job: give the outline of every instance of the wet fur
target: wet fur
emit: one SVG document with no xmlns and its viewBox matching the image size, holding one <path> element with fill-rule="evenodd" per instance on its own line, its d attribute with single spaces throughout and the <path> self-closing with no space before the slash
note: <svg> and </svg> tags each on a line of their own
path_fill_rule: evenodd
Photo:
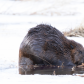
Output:
<svg viewBox="0 0 84 84">
<path fill-rule="evenodd" d="M 61 66 L 63 64 L 65 66 L 74 66 L 76 62 L 80 63 L 84 60 L 81 60 L 83 58 L 84 54 L 83 52 L 82 55 L 79 56 L 79 52 L 77 55 L 76 53 L 74 54 L 74 52 L 84 51 L 84 49 L 81 44 L 78 43 L 72 40 L 68 40 L 60 31 L 53 27 L 49 25 L 43 24 L 39 24 L 41 25 L 37 25 L 36 27 L 30 29 L 27 34 L 24 38 L 20 46 L 19 55 L 19 66 L 22 66 L 20 65 L 24 66 L 24 65 L 26 66 L 38 64 L 48 65 L 52 65 Z M 24 68 L 24 69 L 29 71 L 31 70 L 30 67 L 25 68 L 27 69 Z M 20 68 L 19 70 L 20 74 L 22 73 Z M 23 59 L 25 59 L 24 61 L 20 61 Z M 27 59 L 30 61 L 25 61 Z M 77 59 L 81 59 L 79 60 L 81 61 L 77 60 Z M 75 55 L 76 54 L 76 57 Z"/>
</svg>

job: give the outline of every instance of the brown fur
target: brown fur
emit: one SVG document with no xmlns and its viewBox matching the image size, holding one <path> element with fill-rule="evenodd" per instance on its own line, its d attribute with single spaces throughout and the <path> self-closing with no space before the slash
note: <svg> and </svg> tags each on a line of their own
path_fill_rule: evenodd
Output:
<svg viewBox="0 0 84 84">
<path fill-rule="evenodd" d="M 25 72 L 23 71 L 31 71 L 33 67 L 30 67 L 36 64 L 43 65 L 50 65 L 61 66 L 63 64 L 65 66 L 74 66 L 75 64 L 77 65 L 82 63 L 83 61 L 84 51 L 83 53 L 84 49 L 83 46 L 80 44 L 72 40 L 68 40 L 60 31 L 53 27 L 49 25 L 41 24 L 35 27 L 30 29 L 27 34 L 24 38 L 20 46 L 19 55 L 19 64 L 20 68 L 19 69 L 19 73 L 22 74 Z"/>
</svg>

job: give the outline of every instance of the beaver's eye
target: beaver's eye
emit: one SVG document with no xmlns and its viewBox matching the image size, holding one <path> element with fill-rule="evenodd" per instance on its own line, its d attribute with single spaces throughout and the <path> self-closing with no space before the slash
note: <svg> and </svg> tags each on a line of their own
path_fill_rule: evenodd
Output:
<svg viewBox="0 0 84 84">
<path fill-rule="evenodd" d="M 79 51 L 80 54 L 82 54 L 82 51 Z"/>
<path fill-rule="evenodd" d="M 74 49 L 73 45 L 71 45 L 71 49 Z"/>
</svg>

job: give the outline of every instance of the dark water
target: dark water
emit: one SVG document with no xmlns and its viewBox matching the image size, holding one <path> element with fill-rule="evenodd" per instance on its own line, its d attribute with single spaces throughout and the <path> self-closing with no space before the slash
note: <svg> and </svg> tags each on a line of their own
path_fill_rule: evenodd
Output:
<svg viewBox="0 0 84 84">
<path fill-rule="evenodd" d="M 74 72 L 73 70 L 72 72 L 72 67 L 67 67 L 69 68 L 65 67 L 67 68 L 51 68 L 47 67 L 49 68 L 42 67 L 38 67 L 40 68 L 35 68 L 35 69 L 29 72 L 26 73 L 29 74 L 35 74 L 48 75 L 68 75 L 79 74 L 83 74 L 84 72 L 84 68 L 75 68 Z"/>
</svg>

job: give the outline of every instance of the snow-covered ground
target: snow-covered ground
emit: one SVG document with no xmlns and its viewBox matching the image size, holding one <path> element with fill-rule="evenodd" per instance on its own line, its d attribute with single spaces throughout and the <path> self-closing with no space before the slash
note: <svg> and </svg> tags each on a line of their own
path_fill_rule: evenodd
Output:
<svg viewBox="0 0 84 84">
<path fill-rule="evenodd" d="M 80 84 L 78 83 L 83 84 L 84 82 L 84 78 L 76 76 L 68 75 L 36 75 L 27 75 L 23 76 L 18 74 L 18 60 L 19 48 L 20 44 L 27 32 L 30 28 L 35 26 L 38 24 L 43 23 L 50 24 L 55 27 L 61 31 L 66 31 L 73 28 L 80 26 L 80 24 L 83 24 L 84 12 L 83 7 L 84 9 L 84 0 L 47 0 L 30 0 L 26 2 L 24 1 L 13 1 L 7 0 L 9 1 L 4 1 L 0 0 L 0 82 L 6 83 L 10 82 L 11 83 L 27 83 L 34 84 L 32 83 L 43 84 L 52 84 L 50 83 L 57 84 L 55 83 L 59 84 L 63 83 L 67 84 L 75 84 L 73 83 Z M 69 37 L 67 38 L 72 39 L 80 43 L 84 46 L 84 38 L 80 37 Z"/>
</svg>

